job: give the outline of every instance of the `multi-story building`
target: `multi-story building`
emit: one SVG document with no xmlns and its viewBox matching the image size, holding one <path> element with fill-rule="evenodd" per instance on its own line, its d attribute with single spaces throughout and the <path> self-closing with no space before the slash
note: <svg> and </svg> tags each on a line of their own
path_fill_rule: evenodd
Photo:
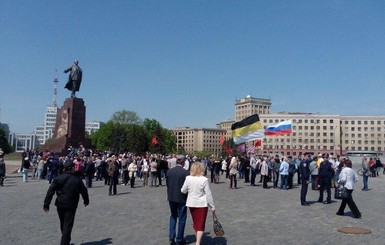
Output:
<svg viewBox="0 0 385 245">
<path fill-rule="evenodd" d="M 47 139 L 52 138 L 53 136 L 54 130 L 55 128 L 57 111 L 58 109 L 56 105 L 50 105 L 48 106 L 47 106 L 45 115 L 44 120 L 44 124 L 35 127 L 35 133 L 39 145 L 43 145 Z"/>
<path fill-rule="evenodd" d="M 245 97 L 247 98 L 240 99 L 235 101 L 235 121 L 239 121 L 247 117 L 248 116 L 255 114 L 270 114 L 272 104 L 270 99 L 254 98 L 249 95 Z"/>
<path fill-rule="evenodd" d="M 256 113 L 259 114 L 260 119 L 264 127 L 287 120 L 292 120 L 292 133 L 287 135 L 266 137 L 262 140 L 262 146 L 259 153 L 280 153 L 284 155 L 300 155 L 307 152 L 313 153 L 313 154 L 326 152 L 333 155 L 344 154 L 349 151 L 372 151 L 385 153 L 385 116 L 355 116 L 333 115 L 326 115 L 307 113 L 294 113 L 288 112 L 274 113 L 270 113 L 271 103 L 269 99 L 270 104 L 266 103 L 265 107 L 260 103 L 264 99 L 255 99 L 248 96 L 244 99 L 236 100 L 235 105 L 235 114 L 236 120 L 227 120 L 218 124 L 218 128 L 222 129 L 227 131 L 226 136 L 231 136 L 231 124 Z M 259 113 L 254 109 L 250 108 L 258 108 L 263 109 Z M 267 113 L 261 113 L 264 109 Z"/>
<path fill-rule="evenodd" d="M 225 135 L 226 131 L 221 129 L 203 128 L 194 128 L 185 127 L 181 128 L 176 128 L 172 129 L 173 132 L 177 139 L 177 151 L 183 150 L 188 153 L 207 151 L 212 152 L 213 154 L 221 152 L 222 148 L 219 142 L 221 136 Z"/>
<path fill-rule="evenodd" d="M 20 152 L 27 151 L 31 149 L 36 149 L 37 140 L 35 134 L 20 134 L 10 133 L 9 135 L 8 142 L 9 142 L 11 146 L 13 146 L 16 152 Z"/>
</svg>

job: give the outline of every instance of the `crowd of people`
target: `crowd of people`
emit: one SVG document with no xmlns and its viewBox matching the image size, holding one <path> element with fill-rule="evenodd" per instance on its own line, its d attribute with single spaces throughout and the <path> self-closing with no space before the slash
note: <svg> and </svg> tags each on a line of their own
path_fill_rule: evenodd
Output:
<svg viewBox="0 0 385 245">
<path fill-rule="evenodd" d="M 196 244 L 200 244 L 209 207 L 215 213 L 215 207 L 209 184 L 228 183 L 228 189 L 237 189 L 237 181 L 243 180 L 253 186 L 260 186 L 264 189 L 280 189 L 285 191 L 293 188 L 295 182 L 301 187 L 300 196 L 300 203 L 304 206 L 309 206 L 306 197 L 309 185 L 313 191 L 319 191 L 318 202 L 328 204 L 332 203 L 332 196 L 331 189 L 340 186 L 346 187 L 348 191 L 348 196 L 342 200 L 336 215 L 344 215 L 345 206 L 348 205 L 352 212 L 354 218 L 361 218 L 361 214 L 352 197 L 354 185 L 358 178 L 357 174 L 352 168 L 352 162 L 347 158 L 334 158 L 325 153 L 313 157 L 307 154 L 294 159 L 290 156 L 251 156 L 243 155 L 226 157 L 221 159 L 214 156 L 207 158 L 201 158 L 174 154 L 166 155 L 148 153 L 140 155 L 128 152 L 118 154 L 106 151 L 94 152 L 88 149 L 81 148 L 77 149 L 71 148 L 66 156 L 60 156 L 48 151 L 42 152 L 32 151 L 23 153 L 20 171 L 23 175 L 23 181 L 28 183 L 28 174 L 33 168 L 33 178 L 38 181 L 43 179 L 51 184 L 45 204 L 45 210 L 49 211 L 49 204 L 55 189 L 68 171 L 79 180 L 84 179 L 85 188 L 92 188 L 93 181 L 104 181 L 104 185 L 108 186 L 108 196 L 117 195 L 117 185 L 126 185 L 135 188 L 137 178 L 142 179 L 141 184 L 145 187 L 156 187 L 167 184 L 167 193 L 170 206 L 170 225 L 169 232 L 170 244 L 184 244 L 184 227 L 189 207 L 197 240 Z M 363 191 L 368 191 L 368 177 L 377 177 L 383 166 L 379 158 L 367 160 L 364 156 L 362 160 L 363 178 Z M 5 172 L 4 160 L 0 158 L 0 185 L 2 185 Z M 88 206 L 87 192 L 82 189 L 82 194 Z M 71 238 L 66 233 L 66 241 Z M 81 182 L 76 182 L 79 187 Z"/>
</svg>

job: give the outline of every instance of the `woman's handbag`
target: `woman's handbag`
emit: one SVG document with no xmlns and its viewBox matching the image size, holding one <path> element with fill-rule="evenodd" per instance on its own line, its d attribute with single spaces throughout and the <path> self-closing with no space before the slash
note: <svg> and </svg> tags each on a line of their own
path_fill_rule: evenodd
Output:
<svg viewBox="0 0 385 245">
<path fill-rule="evenodd" d="M 348 189 L 346 187 L 342 186 L 339 186 L 335 188 L 335 199 L 343 199 L 348 198 Z"/>
<path fill-rule="evenodd" d="M 222 226 L 219 222 L 217 217 L 214 211 L 213 213 L 213 224 L 214 234 L 215 232 L 216 236 L 220 236 L 219 237 L 224 235 L 225 234 Z"/>
</svg>

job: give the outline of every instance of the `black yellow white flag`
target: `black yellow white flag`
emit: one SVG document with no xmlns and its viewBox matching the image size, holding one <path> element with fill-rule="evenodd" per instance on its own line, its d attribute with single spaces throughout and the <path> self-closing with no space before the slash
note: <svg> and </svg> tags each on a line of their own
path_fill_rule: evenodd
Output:
<svg viewBox="0 0 385 245">
<path fill-rule="evenodd" d="M 260 122 L 258 114 L 254 114 L 254 115 L 248 117 L 238 122 L 234 123 L 231 127 L 233 140 L 235 144 L 240 144 L 248 141 L 257 139 L 262 138 L 264 138 L 264 130 L 261 122 Z"/>
</svg>

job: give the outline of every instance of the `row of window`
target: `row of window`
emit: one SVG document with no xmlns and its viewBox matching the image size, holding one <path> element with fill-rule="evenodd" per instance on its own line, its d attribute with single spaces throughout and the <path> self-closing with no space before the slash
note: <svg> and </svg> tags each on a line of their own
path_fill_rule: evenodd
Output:
<svg viewBox="0 0 385 245">
<path fill-rule="evenodd" d="M 358 120 L 342 120 L 345 125 L 371 125 L 385 125 L 385 120 L 362 120 L 364 121 Z M 328 124 L 326 123 L 333 124 L 335 119 L 292 119 L 292 122 L 295 123 L 299 124 L 303 123 L 308 124 L 306 123 L 319 124 L 322 122 L 324 124 Z M 282 121 L 282 119 L 263 119 L 263 123 L 278 123 Z"/>
</svg>

